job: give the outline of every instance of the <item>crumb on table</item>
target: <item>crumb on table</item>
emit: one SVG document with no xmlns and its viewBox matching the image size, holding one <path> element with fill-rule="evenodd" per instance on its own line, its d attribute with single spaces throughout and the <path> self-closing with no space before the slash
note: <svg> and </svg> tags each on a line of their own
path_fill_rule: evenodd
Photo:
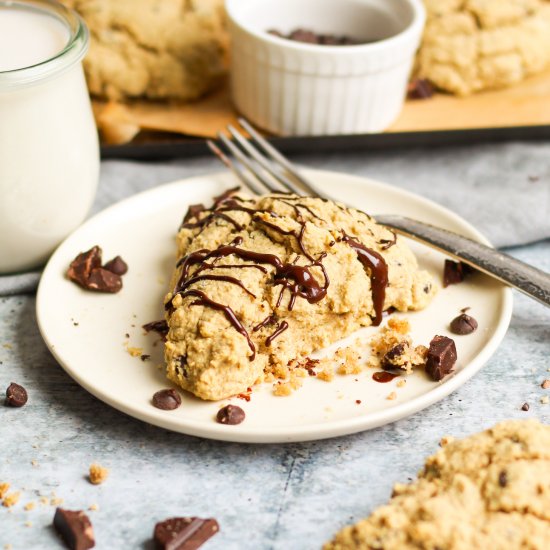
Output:
<svg viewBox="0 0 550 550">
<path fill-rule="evenodd" d="M 104 482 L 107 478 L 109 474 L 109 470 L 96 463 L 90 465 L 89 472 L 89 479 L 92 484 L 100 484 Z"/>
</svg>

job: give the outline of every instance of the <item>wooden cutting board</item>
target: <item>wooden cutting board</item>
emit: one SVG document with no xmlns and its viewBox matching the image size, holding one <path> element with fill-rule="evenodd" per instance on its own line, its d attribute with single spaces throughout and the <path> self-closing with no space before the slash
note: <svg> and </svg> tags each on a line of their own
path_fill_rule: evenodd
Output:
<svg viewBox="0 0 550 550">
<path fill-rule="evenodd" d="M 464 98 L 441 94 L 436 94 L 428 99 L 407 100 L 401 114 L 387 133 L 443 131 L 550 125 L 550 69 L 544 73 L 530 78 L 512 87 L 500 90 L 483 92 Z M 94 101 L 94 112 L 107 143 L 122 143 L 137 134 L 140 129 L 204 137 L 215 137 L 216 133 L 230 123 L 236 123 L 236 113 L 232 107 L 227 86 L 198 102 L 185 104 L 138 101 L 127 104 L 105 104 Z M 121 127 L 126 131 L 120 132 Z"/>
</svg>

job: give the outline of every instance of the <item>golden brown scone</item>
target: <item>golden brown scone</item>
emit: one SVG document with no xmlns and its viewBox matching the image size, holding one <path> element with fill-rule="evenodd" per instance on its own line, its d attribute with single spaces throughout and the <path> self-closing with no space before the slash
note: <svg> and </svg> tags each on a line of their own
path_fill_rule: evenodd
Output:
<svg viewBox="0 0 550 550">
<path fill-rule="evenodd" d="M 429 457 L 417 480 L 407 485 L 396 485 L 390 503 L 375 510 L 370 517 L 340 531 L 333 540 L 325 545 L 324 550 L 436 550 L 468 550 L 485 548 L 493 550 L 546 550 L 550 539 L 550 426 L 541 424 L 535 420 L 501 422 L 491 429 L 462 440 L 448 442 L 434 455 Z"/>
<path fill-rule="evenodd" d="M 203 399 L 217 400 L 241 393 L 279 366 L 284 366 L 330 344 L 362 327 L 371 325 L 381 311 L 393 307 L 401 311 L 423 308 L 429 303 L 436 290 L 430 274 L 418 270 L 416 259 L 403 240 L 365 214 L 328 201 L 285 195 L 270 195 L 257 199 L 229 196 L 216 200 L 216 206 L 209 210 L 191 209 L 177 237 L 179 266 L 174 273 L 166 300 L 169 331 L 165 349 L 168 379 Z M 365 246 L 379 268 L 362 263 L 357 248 L 358 244 Z M 205 261 L 208 268 L 200 271 Z"/>
<path fill-rule="evenodd" d="M 227 40 L 222 0 L 64 0 L 65 4 L 73 8 L 83 17 L 90 29 L 91 39 L 90 50 L 84 61 L 84 66 L 90 91 L 94 96 L 115 100 L 134 98 L 194 100 L 218 86 L 226 72 Z"/>
<path fill-rule="evenodd" d="M 427 79 L 441 90 L 464 96 L 480 90 L 503 87 L 519 82 L 529 75 L 542 71 L 550 65 L 550 0 L 424 0 L 427 8 L 428 17 L 421 47 L 417 56 L 416 71 L 418 77 Z"/>
</svg>

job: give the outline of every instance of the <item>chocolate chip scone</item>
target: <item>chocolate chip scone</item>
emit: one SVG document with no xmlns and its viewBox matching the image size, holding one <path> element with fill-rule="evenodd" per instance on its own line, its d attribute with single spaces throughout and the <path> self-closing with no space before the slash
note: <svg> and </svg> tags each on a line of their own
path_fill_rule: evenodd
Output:
<svg viewBox="0 0 550 550">
<path fill-rule="evenodd" d="M 491 429 L 462 440 L 450 441 L 434 455 L 429 457 L 417 480 L 408 485 L 396 485 L 390 503 L 375 510 L 370 517 L 340 531 L 332 541 L 324 546 L 324 550 L 382 550 L 467 550 L 485 548 L 495 550 L 545 550 L 550 540 L 550 427 L 535 420 L 502 422 Z"/>
<path fill-rule="evenodd" d="M 530 75 L 544 70 L 550 63 L 550 0 L 424 0 L 427 8 L 428 17 L 421 47 L 417 57 L 416 76 L 429 80 L 439 89 L 459 95 L 467 95 L 480 90 L 503 87 L 520 81 Z"/>
<path fill-rule="evenodd" d="M 403 240 L 365 214 L 329 201 L 281 194 L 252 199 L 229 193 L 217 198 L 212 208 L 206 209 L 201 205 L 192 206 L 185 217 L 177 237 L 178 261 L 165 302 L 169 329 L 165 350 L 168 378 L 203 399 L 216 400 L 243 392 L 276 368 L 324 347 L 362 327 L 380 323 L 383 311 L 391 307 L 401 311 L 421 309 L 429 303 L 436 290 L 429 273 L 418 270 L 416 259 Z"/>
<path fill-rule="evenodd" d="M 223 8 L 223 0 L 62 0 L 65 4 L 75 9 L 85 20 L 90 30 L 91 37 L 89 53 L 83 61 L 89 89 L 94 96 L 115 100 L 134 98 L 191 100 L 198 98 L 217 86 L 226 72 L 227 38 Z"/>
</svg>

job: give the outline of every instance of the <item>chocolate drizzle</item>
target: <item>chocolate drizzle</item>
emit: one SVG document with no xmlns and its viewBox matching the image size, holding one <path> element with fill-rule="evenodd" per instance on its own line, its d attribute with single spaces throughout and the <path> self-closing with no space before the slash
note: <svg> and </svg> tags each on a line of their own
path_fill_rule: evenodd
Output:
<svg viewBox="0 0 550 550">
<path fill-rule="evenodd" d="M 247 331 L 242 324 L 231 307 L 211 300 L 204 292 L 194 289 L 185 291 L 182 295 L 182 298 L 189 296 L 193 296 L 199 299 L 191 302 L 190 306 L 207 306 L 217 310 L 223 311 L 226 317 L 236 330 L 245 337 L 252 352 L 250 359 L 252 361 L 255 357 L 256 353 L 256 349 Z"/>
<path fill-rule="evenodd" d="M 277 327 L 275 331 L 268 337 L 266 339 L 265 344 L 269 347 L 275 338 L 276 338 L 281 334 L 287 329 L 289 325 L 286 321 L 282 321 Z"/>
<path fill-rule="evenodd" d="M 381 245 L 381 249 L 383 250 L 387 250 L 393 246 L 397 243 L 397 235 L 394 231 L 390 230 L 387 230 L 393 235 L 393 239 L 382 239 L 378 241 L 378 244 Z"/>
<path fill-rule="evenodd" d="M 373 324 L 375 326 L 379 326 L 382 320 L 382 316 L 385 297 L 385 293 L 388 282 L 388 267 L 383 257 L 377 252 L 368 248 L 352 237 L 343 232 L 342 240 L 348 244 L 357 254 L 358 258 L 366 269 L 370 271 L 373 304 L 375 313 Z"/>
<path fill-rule="evenodd" d="M 387 383 L 391 381 L 399 376 L 399 374 L 396 374 L 385 371 L 379 371 L 381 372 L 377 372 L 373 373 L 372 377 L 376 382 L 383 383 Z"/>
</svg>

